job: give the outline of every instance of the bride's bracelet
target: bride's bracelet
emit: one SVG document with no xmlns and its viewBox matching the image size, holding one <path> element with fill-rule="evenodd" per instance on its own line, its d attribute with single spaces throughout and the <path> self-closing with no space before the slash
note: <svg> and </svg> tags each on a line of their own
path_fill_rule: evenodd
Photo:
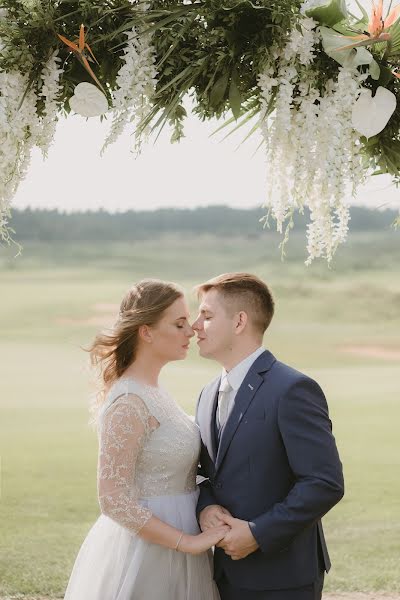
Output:
<svg viewBox="0 0 400 600">
<path fill-rule="evenodd" d="M 178 548 L 184 534 L 184 532 L 182 531 L 177 543 L 175 547 L 175 551 L 178 551 Z"/>
</svg>

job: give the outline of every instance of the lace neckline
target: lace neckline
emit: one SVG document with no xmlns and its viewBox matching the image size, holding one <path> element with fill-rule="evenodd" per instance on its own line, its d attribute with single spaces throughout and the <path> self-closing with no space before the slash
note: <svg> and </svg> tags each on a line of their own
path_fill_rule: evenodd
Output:
<svg viewBox="0 0 400 600">
<path fill-rule="evenodd" d="M 162 393 L 164 391 L 162 386 L 152 386 L 143 382 L 138 380 L 131 377 L 123 377 L 122 375 L 122 377 L 116 380 L 114 385 L 119 383 L 130 382 L 142 388 L 146 389 L 150 390 L 149 391 Z"/>
</svg>

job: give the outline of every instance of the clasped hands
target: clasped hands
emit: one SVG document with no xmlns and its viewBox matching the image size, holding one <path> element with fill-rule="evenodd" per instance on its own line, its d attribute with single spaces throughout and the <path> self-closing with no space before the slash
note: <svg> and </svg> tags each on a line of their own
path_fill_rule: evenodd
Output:
<svg viewBox="0 0 400 600">
<path fill-rule="evenodd" d="M 258 549 L 258 545 L 250 529 L 248 522 L 243 520 L 234 518 L 225 507 L 215 504 L 207 507 L 201 511 L 199 519 L 202 532 L 213 527 L 217 527 L 225 524 L 229 526 L 230 530 L 225 536 L 216 546 L 221 548 L 234 560 L 239 560 L 244 558 Z"/>
</svg>

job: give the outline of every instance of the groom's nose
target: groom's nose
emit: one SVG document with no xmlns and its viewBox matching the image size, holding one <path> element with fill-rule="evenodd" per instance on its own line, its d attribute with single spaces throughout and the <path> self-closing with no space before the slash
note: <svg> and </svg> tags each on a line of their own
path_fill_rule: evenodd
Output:
<svg viewBox="0 0 400 600">
<path fill-rule="evenodd" d="M 201 319 L 197 318 L 195 322 L 192 325 L 192 329 L 196 331 L 199 331 L 201 327 L 200 328 L 199 320 Z"/>
</svg>

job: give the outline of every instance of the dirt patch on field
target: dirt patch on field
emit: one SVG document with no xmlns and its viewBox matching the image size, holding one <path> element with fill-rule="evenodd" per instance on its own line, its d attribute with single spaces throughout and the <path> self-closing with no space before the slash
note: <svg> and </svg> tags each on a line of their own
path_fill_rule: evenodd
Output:
<svg viewBox="0 0 400 600">
<path fill-rule="evenodd" d="M 342 352 L 359 356 L 363 357 L 376 358 L 386 360 L 400 360 L 400 349 L 384 346 L 364 346 L 353 345 L 349 346 L 344 346 L 340 348 Z"/>
</svg>

